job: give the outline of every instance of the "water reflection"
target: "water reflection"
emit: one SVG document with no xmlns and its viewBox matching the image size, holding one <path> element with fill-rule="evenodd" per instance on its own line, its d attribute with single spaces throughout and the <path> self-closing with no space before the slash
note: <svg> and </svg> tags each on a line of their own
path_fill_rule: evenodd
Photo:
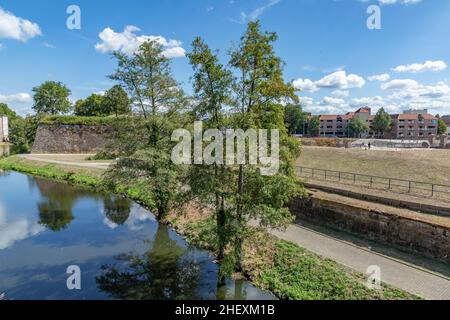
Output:
<svg viewBox="0 0 450 320">
<path fill-rule="evenodd" d="M 109 294 L 111 298 L 120 299 L 155 299 L 159 300 L 166 299 L 187 299 L 198 296 L 196 292 L 199 286 L 200 274 L 200 266 L 196 261 L 182 258 L 187 252 L 187 248 L 177 244 L 177 241 L 170 238 L 167 226 L 160 225 L 157 230 L 151 249 L 142 256 L 126 254 L 115 258 L 125 265 L 121 269 L 113 265 L 104 265 L 102 268 L 103 274 L 96 279 L 99 289 Z"/>
<path fill-rule="evenodd" d="M 158 223 L 152 214 L 135 203 L 123 198 L 94 192 L 64 184 L 13 173 L 0 175 L 0 294 L 5 293 L 9 299 L 201 299 L 273 299 L 271 295 L 255 288 L 247 282 L 227 279 L 224 285 L 218 281 L 218 267 L 206 251 L 190 247 L 180 236 L 166 226 Z M 74 263 L 82 269 L 82 290 L 69 291 L 66 287 L 66 268 Z"/>
</svg>

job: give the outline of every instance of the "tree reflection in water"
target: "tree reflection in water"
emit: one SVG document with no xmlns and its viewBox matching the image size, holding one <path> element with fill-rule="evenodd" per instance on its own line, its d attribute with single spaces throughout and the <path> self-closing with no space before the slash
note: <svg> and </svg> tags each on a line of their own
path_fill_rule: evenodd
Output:
<svg viewBox="0 0 450 320">
<path fill-rule="evenodd" d="M 116 224 L 121 225 L 125 223 L 128 219 L 130 215 L 132 204 L 130 200 L 125 198 L 114 196 L 105 196 L 104 203 L 104 212 L 107 219 Z"/>
<path fill-rule="evenodd" d="M 200 269 L 197 263 L 188 259 L 182 259 L 188 250 L 178 245 L 175 240 L 170 239 L 169 230 L 165 225 L 159 225 L 154 240 L 151 250 L 142 256 L 132 255 L 123 255 L 116 258 L 127 266 L 119 269 L 115 266 L 102 266 L 103 274 L 95 279 L 100 290 L 107 293 L 113 298 L 118 299 L 149 300 L 184 299 L 195 298 L 200 278 Z"/>
<path fill-rule="evenodd" d="M 44 199 L 38 204 L 38 210 L 40 219 L 38 223 L 53 231 L 57 232 L 67 228 L 74 218 L 72 211 L 73 206 L 76 201 L 83 193 L 80 189 L 72 186 L 43 179 L 36 178 L 35 183 Z"/>
</svg>

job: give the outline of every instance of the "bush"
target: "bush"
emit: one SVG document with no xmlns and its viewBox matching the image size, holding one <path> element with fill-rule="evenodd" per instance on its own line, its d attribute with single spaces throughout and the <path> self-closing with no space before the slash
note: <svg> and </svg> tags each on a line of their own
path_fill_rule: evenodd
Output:
<svg viewBox="0 0 450 320">
<path fill-rule="evenodd" d="M 73 125 L 96 126 L 108 126 L 113 125 L 127 118 L 126 116 L 114 117 L 115 116 L 101 117 L 95 117 L 73 116 L 46 116 L 41 119 L 39 123 L 45 125 L 52 125 L 56 124 L 63 125 Z"/>
</svg>

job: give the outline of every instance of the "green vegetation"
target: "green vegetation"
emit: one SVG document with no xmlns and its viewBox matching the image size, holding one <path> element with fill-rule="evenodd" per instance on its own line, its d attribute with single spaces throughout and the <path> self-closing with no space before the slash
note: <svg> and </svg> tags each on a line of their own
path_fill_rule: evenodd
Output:
<svg viewBox="0 0 450 320">
<path fill-rule="evenodd" d="M 357 117 L 350 120 L 349 121 L 347 129 L 349 136 L 357 138 L 360 138 L 363 134 L 368 132 L 369 130 L 369 126 L 361 119 Z"/>
<path fill-rule="evenodd" d="M 243 247 L 243 267 L 242 272 L 258 287 L 269 290 L 282 299 L 417 299 L 415 296 L 390 287 L 384 284 L 381 291 L 369 289 L 365 286 L 365 277 L 361 274 L 351 272 L 333 261 L 322 258 L 294 244 L 279 240 L 260 229 L 250 228 Z M 153 200 L 144 189 L 138 186 L 116 186 L 115 190 L 108 190 L 108 186 L 103 183 L 100 175 L 78 171 L 53 165 L 42 165 L 13 156 L 0 160 L 0 169 L 7 170 L 12 170 L 72 184 L 94 188 L 98 191 L 106 191 L 120 193 L 151 208 L 155 207 Z M 186 236 L 191 244 L 218 253 L 217 226 L 216 221 L 212 215 L 195 217 L 180 215 L 175 213 L 168 216 L 165 221 L 172 224 L 181 233 Z"/>
<path fill-rule="evenodd" d="M 107 126 L 116 124 L 119 122 L 124 121 L 128 118 L 126 116 L 116 117 L 111 116 L 107 117 L 96 117 L 74 116 L 44 116 L 39 120 L 39 124 L 50 125 L 56 124 L 63 125 L 73 125 L 96 126 L 100 126 L 102 125 Z"/>
<path fill-rule="evenodd" d="M 246 240 L 244 246 L 244 252 L 243 271 L 256 286 L 273 292 L 279 299 L 294 300 L 338 300 L 419 299 L 417 297 L 382 283 L 382 290 L 369 289 L 366 285 L 366 276 L 351 271 L 331 260 L 323 258 L 296 245 L 276 238 L 259 229 L 252 228 L 250 235 Z M 202 218 L 195 221 L 189 220 L 173 219 L 172 221 L 177 229 L 187 236 L 191 244 L 216 252 L 218 251 L 218 241 L 214 231 L 216 224 L 211 216 L 206 218 Z"/>
<path fill-rule="evenodd" d="M 34 97 L 34 104 L 33 108 L 38 115 L 43 114 L 57 115 L 58 114 L 64 114 L 70 111 L 71 105 L 69 98 L 71 91 L 63 84 L 60 82 L 48 81 L 34 88 L 33 87 Z"/>
<path fill-rule="evenodd" d="M 311 136 L 318 136 L 320 132 L 320 120 L 319 116 L 311 116 L 308 122 L 308 135 Z"/>
<path fill-rule="evenodd" d="M 290 134 L 301 134 L 305 135 L 307 132 L 309 118 L 307 113 L 303 112 L 301 105 L 288 104 L 285 108 L 285 122 Z"/>
<path fill-rule="evenodd" d="M 114 115 L 117 117 L 121 115 L 131 114 L 130 101 L 127 94 L 120 85 L 116 85 L 106 92 L 104 96 L 97 94 L 93 94 L 85 99 L 78 100 L 75 104 L 74 109 L 74 116 L 97 117 Z"/>
<path fill-rule="evenodd" d="M 103 108 L 103 97 L 98 94 L 93 94 L 83 100 L 76 101 L 74 108 L 74 116 L 104 116 L 108 114 Z"/>
<path fill-rule="evenodd" d="M 383 137 L 383 134 L 388 132 L 391 130 L 392 124 L 392 119 L 390 115 L 383 109 L 385 108 L 380 108 L 374 118 L 372 125 L 372 127 L 377 137 L 379 138 Z"/>
<path fill-rule="evenodd" d="M 26 126 L 27 128 L 26 122 L 23 118 L 18 115 L 5 104 L 0 102 L 0 116 L 7 116 L 9 121 L 9 139 L 13 146 L 11 151 L 14 155 L 14 153 L 24 153 L 29 151 L 29 144 L 27 140 L 26 131 Z"/>
<path fill-rule="evenodd" d="M 447 126 L 444 120 L 442 119 L 438 119 L 438 135 L 443 135 L 447 134 Z"/>
</svg>

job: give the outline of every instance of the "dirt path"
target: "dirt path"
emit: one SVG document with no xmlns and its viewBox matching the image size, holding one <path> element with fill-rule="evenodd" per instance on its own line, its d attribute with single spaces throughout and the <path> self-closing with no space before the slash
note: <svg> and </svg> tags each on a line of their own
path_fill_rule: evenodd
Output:
<svg viewBox="0 0 450 320">
<path fill-rule="evenodd" d="M 42 162 L 46 163 L 63 165 L 68 166 L 82 167 L 86 168 L 107 170 L 111 165 L 114 161 L 92 161 L 85 159 L 91 155 L 81 155 L 77 154 L 69 155 L 50 155 L 28 154 L 24 154 L 19 157 L 28 160 Z"/>
</svg>

